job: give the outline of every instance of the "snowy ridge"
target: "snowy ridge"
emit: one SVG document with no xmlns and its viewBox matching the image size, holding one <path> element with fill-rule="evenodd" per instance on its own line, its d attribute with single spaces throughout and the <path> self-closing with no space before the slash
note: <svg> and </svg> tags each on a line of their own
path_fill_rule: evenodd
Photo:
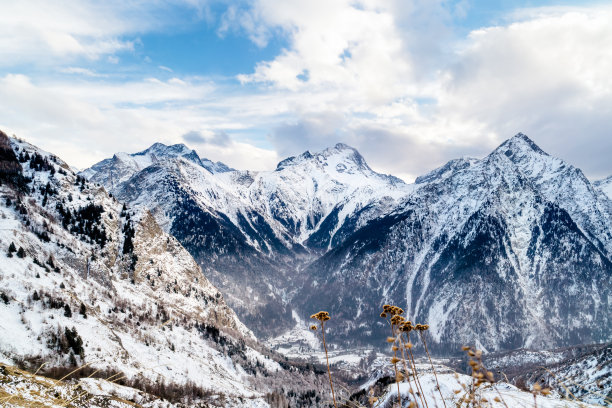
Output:
<svg viewBox="0 0 612 408">
<path fill-rule="evenodd" d="M 201 159 L 196 152 L 183 144 L 179 144 L 168 146 L 161 143 L 155 143 L 146 150 L 136 153 L 131 154 L 125 153 L 117 153 L 112 158 L 106 159 L 88 169 L 84 170 L 81 174 L 85 177 L 99 183 L 113 186 L 118 185 L 125 181 L 138 172 L 153 164 L 167 161 L 178 158 L 183 158 L 192 162 L 212 173 L 220 173 L 233 170 L 220 162 L 215 163 L 207 159 Z"/>
<path fill-rule="evenodd" d="M 610 176 L 602 180 L 595 181 L 593 184 L 603 192 L 608 198 L 612 199 L 612 176 Z"/>
</svg>

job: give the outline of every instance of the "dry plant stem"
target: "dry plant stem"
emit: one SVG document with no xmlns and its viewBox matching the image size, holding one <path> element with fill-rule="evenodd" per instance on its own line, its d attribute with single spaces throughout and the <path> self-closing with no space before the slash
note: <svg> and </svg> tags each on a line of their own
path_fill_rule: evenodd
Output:
<svg viewBox="0 0 612 408">
<path fill-rule="evenodd" d="M 420 337 L 424 346 L 425 350 L 429 360 L 435 377 L 438 390 L 443 403 L 445 408 L 446 408 L 445 400 L 444 399 L 442 395 L 438 379 L 437 374 L 435 369 L 430 355 L 428 351 L 428 350 L 424 336 L 422 332 L 419 332 Z"/>
<path fill-rule="evenodd" d="M 393 363 L 394 367 L 396 380 L 397 387 L 398 397 L 399 408 L 402 408 L 399 381 L 397 381 L 398 375 L 397 367 L 397 363 Z M 395 325 L 391 324 L 391 328 L 393 337 L 395 337 L 395 333 L 394 326 Z M 397 359 L 397 352 L 398 351 L 394 350 L 394 360 Z"/>
<path fill-rule="evenodd" d="M 406 374 L 406 379 L 409 384 L 409 389 L 412 390 L 412 384 L 410 380 L 410 371 L 406 363 L 406 359 L 405 355 L 404 346 L 401 336 L 400 337 L 400 348 L 402 352 L 402 360 Z M 413 392 L 412 391 L 413 397 L 416 399 Z"/>
<path fill-rule="evenodd" d="M 428 405 L 426 400 L 424 397 L 424 393 L 418 377 L 418 373 L 416 368 L 416 364 L 411 349 L 409 348 L 408 350 L 415 377 L 415 381 L 420 392 L 420 395 L 423 402 L 424 400 L 424 406 L 428 408 Z M 410 338 L 408 333 L 408 342 L 410 342 Z"/>
<path fill-rule="evenodd" d="M 322 338 L 323 340 L 324 348 L 326 356 L 327 366 L 330 385 L 331 388 L 334 407 L 337 408 L 334 390 L 332 381 L 330 368 L 328 354 L 325 340 L 324 323 L 325 322 L 321 321 Z"/>
<path fill-rule="evenodd" d="M 416 367 L 414 367 L 410 364 L 411 369 L 413 373 L 413 380 L 415 384 L 415 387 L 419 393 L 419 394 L 421 401 L 422 406 L 426 406 L 426 402 L 424 399 L 424 395 L 422 389 L 420 389 L 417 383 L 417 378 Z M 406 359 L 404 349 L 404 343 L 402 340 L 402 334 L 400 334 L 399 339 L 401 347 L 402 353 L 403 362 L 406 369 Z M 416 403 L 416 396 L 413 391 L 412 393 Z M 412 390 L 412 385 L 410 385 L 410 386 Z"/>
</svg>

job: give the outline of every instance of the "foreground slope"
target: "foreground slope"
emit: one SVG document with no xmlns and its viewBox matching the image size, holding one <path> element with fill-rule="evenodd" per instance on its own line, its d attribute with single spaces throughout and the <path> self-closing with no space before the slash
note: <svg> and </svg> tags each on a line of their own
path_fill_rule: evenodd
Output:
<svg viewBox="0 0 612 408">
<path fill-rule="evenodd" d="M 220 292 L 208 281 L 195 261 L 176 239 L 163 231 L 147 211 L 135 212 L 122 204 L 100 187 L 75 174 L 61 160 L 26 143 L 0 134 L 0 330 L 0 360 L 33 369 L 45 363 L 41 372 L 55 373 L 69 367 L 86 366 L 101 372 L 117 372 L 129 383 L 149 387 L 168 385 L 200 390 L 235 401 L 244 401 L 240 405 L 265 405 L 264 395 L 282 388 L 278 384 L 286 384 L 285 369 L 266 351 L 226 304 Z M 294 397 L 303 389 L 310 390 L 318 380 L 316 375 L 295 370 Z"/>
</svg>

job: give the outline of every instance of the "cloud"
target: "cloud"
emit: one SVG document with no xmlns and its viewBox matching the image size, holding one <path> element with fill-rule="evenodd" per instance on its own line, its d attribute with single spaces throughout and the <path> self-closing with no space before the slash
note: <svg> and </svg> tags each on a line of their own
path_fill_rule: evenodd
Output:
<svg viewBox="0 0 612 408">
<path fill-rule="evenodd" d="M 60 69 L 60 72 L 68 74 L 74 74 L 81 75 L 89 77 L 106 77 L 109 75 L 101 74 L 100 74 L 92 70 L 86 68 L 78 67 L 66 67 L 68 68 L 64 68 Z"/>
<path fill-rule="evenodd" d="M 202 132 L 194 131 L 190 131 L 186 133 L 182 136 L 182 137 L 185 142 L 195 144 L 206 143 L 206 138 L 200 133 Z"/>
<path fill-rule="evenodd" d="M 520 9 L 503 16 L 498 24 L 475 29 L 463 37 L 453 24 L 470 13 L 470 2 L 435 0 L 284 1 L 258 0 L 225 4 L 223 16 L 217 21 L 207 1 L 159 2 L 104 2 L 60 0 L 51 5 L 41 0 L 29 4 L 14 2 L 2 6 L 0 29 L 0 126 L 65 157 L 82 168 L 117 151 L 140 151 L 155 141 L 196 144 L 209 159 L 222 161 L 235 168 L 272 169 L 280 158 L 344 142 L 359 149 L 374 169 L 410 180 L 459 155 L 482 156 L 519 130 L 528 134 L 544 149 L 584 169 L 592 178 L 612 174 L 608 151 L 612 151 L 609 122 L 612 105 L 612 39 L 612 9 L 606 6 Z M 258 47 L 265 47 L 275 39 L 283 39 L 283 50 L 235 78 L 184 76 L 178 64 L 171 79 L 165 67 L 152 64 L 138 35 L 163 32 L 183 21 L 185 6 L 221 35 L 247 36 Z M 93 64 L 116 63 L 112 74 Z M 136 59 L 142 66 L 125 68 L 126 61 Z M 25 72 L 24 64 L 36 68 Z M 80 75 L 70 78 L 56 73 Z"/>
<path fill-rule="evenodd" d="M 445 117 L 469 118 L 482 124 L 482 132 L 495 133 L 500 139 L 521 130 L 529 134 L 549 152 L 562 157 L 596 177 L 612 172 L 612 168 L 599 152 L 612 149 L 612 140 L 606 118 L 612 110 L 612 51 L 608 45 L 612 40 L 612 26 L 608 23 L 612 17 L 612 7 L 536 9 L 521 11 L 521 21 L 502 26 L 489 27 L 473 31 L 458 52 L 456 60 L 445 72 L 446 78 L 438 98 L 438 116 Z"/>
<path fill-rule="evenodd" d="M 157 1 L 151 2 L 111 0 L 101 2 L 90 0 L 59 0 L 51 2 L 43 0 L 33 0 L 26 2 L 3 2 L 0 15 L 0 67 L 13 67 L 31 63 L 38 65 L 54 65 L 79 59 L 96 61 L 104 57 L 111 64 L 119 64 L 119 59 L 115 54 L 123 52 L 131 52 L 140 44 L 138 37 L 141 33 L 161 30 L 175 23 L 185 9 L 195 10 L 204 18 L 206 13 L 199 13 L 206 8 L 206 0 L 186 0 L 174 2 Z"/>
<path fill-rule="evenodd" d="M 187 143 L 196 144 L 204 144 L 222 147 L 227 147 L 233 143 L 229 135 L 225 132 L 220 130 L 211 132 L 206 132 L 206 136 L 202 132 L 193 130 L 186 133 L 182 136 L 183 140 Z"/>
<path fill-rule="evenodd" d="M 234 12 L 234 21 L 247 31 L 254 29 L 255 43 L 268 37 L 274 29 L 282 30 L 290 40 L 289 46 L 273 59 L 258 63 L 253 72 L 237 77 L 245 84 L 254 84 L 274 90 L 287 99 L 301 95 L 292 102 L 290 115 L 273 128 L 269 138 L 279 153 L 297 154 L 299 150 L 319 148 L 339 140 L 363 149 L 375 168 L 412 177 L 461 154 L 482 155 L 519 131 L 528 133 L 546 150 L 582 168 L 594 178 L 612 173 L 612 168 L 602 148 L 612 151 L 612 142 L 606 119 L 612 109 L 612 50 L 608 45 L 612 42 L 611 8 L 606 6 L 521 9 L 506 15 L 503 24 L 473 30 L 465 39 L 455 37 L 449 24 L 454 15 L 466 13 L 466 3 L 451 8 L 447 2 L 333 2 L 309 2 L 307 8 L 298 2 L 277 2 L 259 0 L 248 11 Z"/>
<path fill-rule="evenodd" d="M 119 151 L 133 152 L 142 150 L 157 141 L 171 144 L 183 141 L 196 142 L 204 140 L 201 146 L 206 157 L 215 161 L 220 160 L 235 168 L 260 170 L 269 168 L 279 160 L 275 151 L 257 146 L 247 140 L 233 141 L 223 129 L 233 129 L 237 132 L 243 131 L 247 124 L 235 125 L 243 121 L 231 118 L 237 115 L 231 111 L 235 103 L 229 101 L 220 106 L 214 88 L 206 81 L 191 79 L 162 81 L 154 78 L 126 83 L 116 83 L 105 79 L 93 82 L 77 83 L 71 80 L 57 80 L 41 84 L 26 75 L 18 74 L 8 74 L 0 78 L 0 129 L 11 134 L 15 134 L 49 151 L 56 153 L 70 164 L 80 168 L 88 167 L 98 161 Z M 207 129 L 205 133 L 190 132 L 190 129 Z M 256 117 L 257 113 L 247 114 L 241 108 L 241 114 Z"/>
</svg>

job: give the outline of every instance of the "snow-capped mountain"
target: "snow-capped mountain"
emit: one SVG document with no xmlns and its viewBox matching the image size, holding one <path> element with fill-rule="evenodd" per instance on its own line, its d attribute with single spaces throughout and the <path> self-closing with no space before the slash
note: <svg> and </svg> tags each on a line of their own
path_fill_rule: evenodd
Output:
<svg viewBox="0 0 612 408">
<path fill-rule="evenodd" d="M 225 171 L 210 172 L 192 158 L 198 156 L 182 145 L 165 147 L 155 144 L 144 152 L 154 152 L 156 160 L 140 160 L 140 156 L 147 157 L 152 154 L 120 155 L 133 161 L 123 160 L 118 156 L 101 162 L 80 174 L 103 184 L 117 197 L 135 206 L 149 209 L 163 228 L 175 236 L 195 258 L 215 284 L 224 292 L 229 303 L 259 334 L 277 333 L 293 325 L 291 311 L 287 306 L 288 294 L 297 287 L 296 270 L 314 256 L 340 241 L 361 224 L 391 209 L 411 188 L 397 178 L 373 172 L 358 151 L 341 144 L 317 153 L 306 152 L 301 155 L 284 160 L 272 172 Z M 278 281 L 287 282 L 286 286 L 279 288 Z M 265 324 L 271 319 L 275 321 L 274 325 Z M 175 152 L 190 152 L 186 156 Z"/>
<path fill-rule="evenodd" d="M 268 406 L 265 395 L 295 386 L 294 397 L 300 398 L 296 391 L 313 388 L 318 376 L 291 368 L 294 381 L 287 387 L 286 371 L 289 365 L 263 347 L 226 304 L 222 295 L 208 280 L 193 258 L 173 236 L 164 232 L 148 211 L 127 207 L 99 186 L 74 173 L 60 159 L 25 142 L 9 138 L 0 131 L 0 351 L 0 362 L 7 364 L 17 364 L 35 370 L 43 363 L 40 373 L 85 365 L 97 373 L 118 372 L 125 381 L 145 387 L 185 387 L 227 399 L 227 406 Z"/>
<path fill-rule="evenodd" d="M 156 143 L 145 150 L 134 154 L 122 153 L 118 153 L 111 158 L 104 160 L 88 169 L 83 172 L 82 176 L 89 178 L 93 181 L 106 185 L 114 186 L 123 182 L 136 173 L 153 164 L 172 158 L 183 158 L 207 170 L 212 173 L 220 173 L 234 170 L 219 162 L 215 163 L 207 159 L 201 159 L 195 151 L 182 144 L 167 146 L 161 143 Z"/>
<path fill-rule="evenodd" d="M 430 324 L 434 350 L 452 353 L 468 342 L 490 351 L 520 347 L 550 347 L 611 339 L 612 205 L 609 198 L 587 180 L 579 169 L 547 154 L 524 134 L 517 134 L 483 159 L 464 158 L 452 161 L 407 185 L 399 179 L 374 172 L 356 150 L 344 145 L 285 159 L 271 172 L 228 171 L 214 174 L 182 157 L 168 157 L 123 178 L 119 185 L 98 178 L 121 199 L 150 209 L 158 221 L 186 247 L 206 271 L 207 265 L 218 271 L 208 274 L 248 325 L 262 335 L 276 334 L 266 325 L 273 316 L 276 328 L 286 328 L 293 320 L 290 308 L 295 309 L 302 320 L 315 310 L 327 309 L 337 322 L 328 328 L 337 341 L 347 345 L 359 343 L 379 344 L 388 329 L 377 317 L 384 302 L 406 306 L 409 317 Z M 83 173 L 96 180 L 95 167 Z"/>
<path fill-rule="evenodd" d="M 520 134 L 505 142 L 485 159 L 464 161 L 461 166 L 446 166 L 426 177 L 394 212 L 370 223 L 308 267 L 305 273 L 313 277 L 300 296 L 302 309 L 310 309 L 316 305 L 336 313 L 346 324 L 340 324 L 336 334 L 350 341 L 379 339 L 387 329 L 383 322 L 373 325 L 383 303 L 405 305 L 410 319 L 430 324 L 435 349 L 449 353 L 459 349 L 462 344 L 474 344 L 486 350 L 553 346 L 610 340 L 612 274 L 611 249 L 612 214 L 608 211 L 609 201 L 592 186 L 580 170 L 546 154 L 524 135 Z M 360 287 L 357 295 L 348 288 Z"/>
</svg>

